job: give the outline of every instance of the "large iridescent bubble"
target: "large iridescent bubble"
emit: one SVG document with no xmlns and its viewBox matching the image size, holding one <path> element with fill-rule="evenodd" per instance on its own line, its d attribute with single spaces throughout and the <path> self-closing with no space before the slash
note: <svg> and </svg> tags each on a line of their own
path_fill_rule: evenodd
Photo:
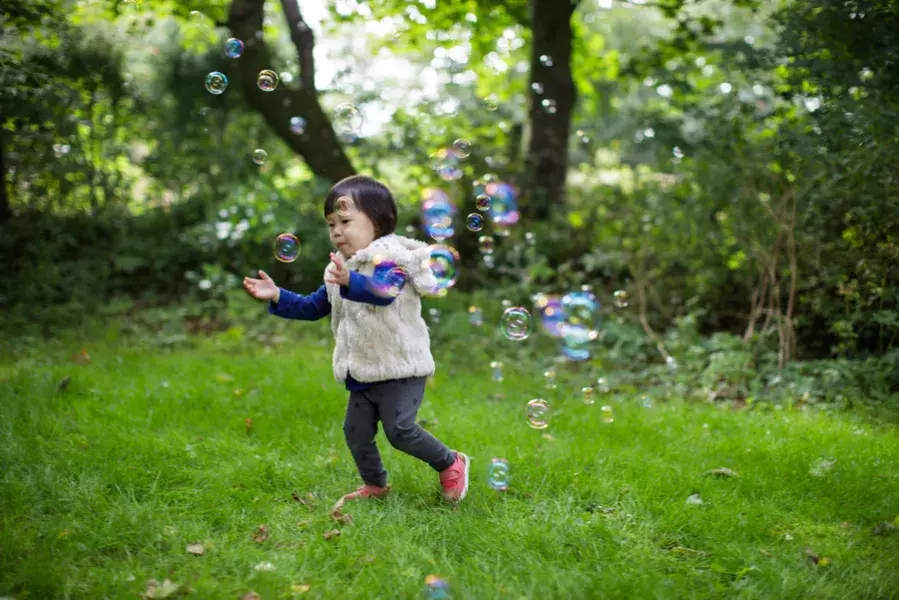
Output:
<svg viewBox="0 0 899 600">
<path fill-rule="evenodd" d="M 561 326 L 565 321 L 565 313 L 559 296 L 553 295 L 539 294 L 534 297 L 534 304 L 538 314 L 541 328 L 551 337 L 562 338 Z"/>
<path fill-rule="evenodd" d="M 446 193 L 442 189 L 428 188 L 422 191 L 422 221 L 425 233 L 436 241 L 441 242 L 452 237 L 455 233 L 453 219 L 457 209 Z"/>
<path fill-rule="evenodd" d="M 449 246 L 441 244 L 437 244 L 429 246 L 430 256 L 430 267 L 437 282 L 437 290 L 444 290 L 454 285 L 458 277 L 458 269 L 460 262 L 460 257 L 458 252 L 453 248 Z"/>
<path fill-rule="evenodd" d="M 406 284 L 409 276 L 408 271 L 404 268 L 399 266 L 393 261 L 379 257 L 375 257 L 373 261 L 374 265 L 373 272 L 370 278 L 371 291 L 376 295 L 382 297 L 394 297 L 398 296 Z"/>
</svg>

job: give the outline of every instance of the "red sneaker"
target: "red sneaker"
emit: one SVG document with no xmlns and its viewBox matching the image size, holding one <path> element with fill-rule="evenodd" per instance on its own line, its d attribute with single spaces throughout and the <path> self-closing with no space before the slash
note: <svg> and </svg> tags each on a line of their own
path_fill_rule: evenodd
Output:
<svg viewBox="0 0 899 600">
<path fill-rule="evenodd" d="M 439 473 L 443 496 L 448 502 L 457 502 L 463 499 L 467 492 L 469 481 L 469 466 L 470 460 L 468 456 L 460 452 L 456 452 L 456 460 L 450 467 Z"/>
<path fill-rule="evenodd" d="M 332 511 L 338 511 L 343 506 L 344 502 L 360 499 L 378 498 L 382 498 L 388 495 L 391 489 L 389 485 L 382 487 L 369 485 L 365 484 L 354 491 L 346 494 L 336 503 Z"/>
</svg>

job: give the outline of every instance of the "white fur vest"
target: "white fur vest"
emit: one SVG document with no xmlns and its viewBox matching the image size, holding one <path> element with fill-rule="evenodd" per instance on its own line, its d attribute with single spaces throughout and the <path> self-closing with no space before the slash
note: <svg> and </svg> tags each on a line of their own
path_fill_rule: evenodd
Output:
<svg viewBox="0 0 899 600">
<path fill-rule="evenodd" d="M 335 379 L 344 383 L 349 372 L 355 380 L 362 382 L 375 382 L 394 379 L 432 375 L 436 368 L 430 349 L 430 340 L 427 326 L 421 315 L 421 294 L 431 292 L 437 284 L 430 267 L 429 249 L 426 243 L 393 234 L 374 240 L 368 247 L 359 251 L 345 263 L 349 269 L 371 277 L 374 270 L 375 258 L 391 260 L 409 273 L 405 287 L 389 306 L 378 306 L 346 300 L 340 297 L 340 285 L 325 283 L 331 307 L 331 327 L 336 341 L 332 362 Z"/>
</svg>

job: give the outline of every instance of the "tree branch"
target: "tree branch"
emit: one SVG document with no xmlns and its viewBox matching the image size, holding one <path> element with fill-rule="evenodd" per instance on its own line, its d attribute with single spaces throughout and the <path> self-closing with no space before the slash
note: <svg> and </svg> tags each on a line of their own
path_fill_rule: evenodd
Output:
<svg viewBox="0 0 899 600">
<path fill-rule="evenodd" d="M 314 59 L 314 33 L 303 18 L 297 0 L 281 0 L 282 8 L 285 14 L 293 43 L 297 51 L 300 68 L 300 83 L 307 90 L 315 90 L 314 76 L 315 72 Z"/>
<path fill-rule="evenodd" d="M 271 91 L 260 91 L 255 80 L 260 71 L 273 68 L 273 60 L 262 37 L 264 0 L 232 0 L 227 23 L 234 36 L 245 41 L 245 53 L 234 63 L 238 71 L 236 79 L 248 105 L 262 115 L 272 130 L 297 154 L 303 157 L 310 168 L 317 175 L 333 182 L 356 173 L 334 131 L 330 119 L 321 106 L 313 84 L 295 90 L 284 84 Z M 303 31 L 299 23 L 305 24 L 300 15 L 296 0 L 284 1 L 285 8 L 289 11 L 288 4 L 293 3 L 293 12 L 288 12 L 288 18 L 302 66 L 301 81 L 314 82 L 314 67 L 311 60 L 313 39 L 311 30 Z M 305 133 L 299 133 L 292 129 L 291 122 L 292 117 L 300 117 L 306 121 Z M 295 27 L 300 35 L 293 35 Z"/>
</svg>

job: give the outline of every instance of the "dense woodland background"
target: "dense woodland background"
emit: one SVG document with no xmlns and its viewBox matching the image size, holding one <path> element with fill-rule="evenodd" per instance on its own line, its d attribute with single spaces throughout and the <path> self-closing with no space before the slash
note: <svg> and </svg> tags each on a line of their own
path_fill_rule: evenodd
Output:
<svg viewBox="0 0 899 600">
<path fill-rule="evenodd" d="M 604 344 L 652 366 L 672 355 L 699 378 L 707 393 L 749 398 L 788 373 L 799 396 L 850 402 L 857 393 L 895 404 L 899 387 L 899 4 L 885 0 L 729 1 L 524 0 L 263 2 L 258 0 L 156 1 L 40 1 L 3 3 L 0 45 L 0 300 L 6 350 L 16 353 L 18 335 L 46 336 L 95 316 L 153 314 L 152 328 L 187 333 L 227 330 L 239 321 L 239 279 L 264 267 L 281 286 L 308 293 L 318 286 L 329 248 L 321 211 L 322 196 L 333 181 L 356 171 L 374 175 L 392 186 L 401 205 L 399 232 L 420 237 L 421 190 L 442 186 L 460 207 L 453 244 L 462 254 L 461 278 L 449 297 L 433 302 L 465 311 L 472 298 L 507 298 L 526 305 L 535 292 L 560 293 L 589 284 L 608 307 L 615 289 L 629 292 L 630 308 L 609 313 Z M 485 264 L 463 218 L 474 209 L 473 182 L 487 173 L 518 186 L 523 217 L 507 237 L 498 237 L 494 267 Z M 458 138 L 473 145 L 457 181 L 443 182 L 431 167 L 430 155 Z M 332 126 L 333 107 L 349 101 L 366 116 L 361 135 L 344 135 Z M 282 231 L 294 231 L 303 241 L 303 256 L 293 264 L 276 263 L 271 242 Z M 221 96 L 207 93 L 203 80 L 210 71 L 224 71 L 231 83 Z M 282 74 L 280 87 L 266 94 L 256 87 L 256 74 L 267 67 Z M 245 39 L 247 51 L 237 60 L 222 54 L 225 38 Z M 308 122 L 302 136 L 289 129 L 294 115 Z M 262 167 L 250 159 L 256 147 L 269 153 Z"/>
</svg>

